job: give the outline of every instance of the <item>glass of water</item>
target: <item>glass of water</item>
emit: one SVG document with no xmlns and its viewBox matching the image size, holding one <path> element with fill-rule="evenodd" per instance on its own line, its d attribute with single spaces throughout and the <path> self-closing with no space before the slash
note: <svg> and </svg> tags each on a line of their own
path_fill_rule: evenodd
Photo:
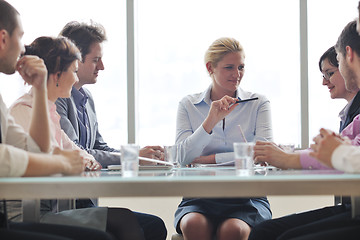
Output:
<svg viewBox="0 0 360 240">
<path fill-rule="evenodd" d="M 166 161 L 173 164 L 174 167 L 178 167 L 178 145 L 172 145 L 168 146 L 164 146 L 165 160 Z"/>
<path fill-rule="evenodd" d="M 120 150 L 121 152 L 121 164 L 122 176 L 125 177 L 133 177 L 138 176 L 139 166 L 139 146 L 134 144 L 130 144 L 126 145 L 122 145 Z"/>
<path fill-rule="evenodd" d="M 254 152 L 253 147 L 254 149 L 254 143 L 252 142 L 237 142 L 233 144 L 234 148 L 235 166 L 237 174 L 237 175 L 242 176 L 248 176 L 253 174 L 254 173 L 254 169 L 253 156 Z"/>
</svg>

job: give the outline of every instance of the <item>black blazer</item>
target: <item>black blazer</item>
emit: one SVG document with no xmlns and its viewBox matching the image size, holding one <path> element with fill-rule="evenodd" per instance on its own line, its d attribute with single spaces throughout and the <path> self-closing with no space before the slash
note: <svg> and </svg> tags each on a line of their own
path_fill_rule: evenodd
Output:
<svg viewBox="0 0 360 240">
<path fill-rule="evenodd" d="M 356 94 L 350 107 L 348 113 L 346 117 L 345 122 L 340 122 L 340 128 L 339 132 L 340 132 L 352 122 L 355 116 L 356 117 L 359 113 L 360 115 L 360 92 L 359 90 L 357 94 Z"/>
</svg>

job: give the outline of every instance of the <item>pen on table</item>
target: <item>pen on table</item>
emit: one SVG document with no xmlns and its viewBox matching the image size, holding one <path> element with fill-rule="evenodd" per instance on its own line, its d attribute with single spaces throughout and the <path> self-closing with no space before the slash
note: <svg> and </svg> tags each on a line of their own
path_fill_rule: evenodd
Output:
<svg viewBox="0 0 360 240">
<path fill-rule="evenodd" d="M 172 164 L 172 163 L 160 160 L 153 159 L 144 157 L 140 157 L 139 155 L 139 160 L 147 161 L 149 162 L 158 163 L 160 164 L 173 166 L 175 164 Z"/>
</svg>

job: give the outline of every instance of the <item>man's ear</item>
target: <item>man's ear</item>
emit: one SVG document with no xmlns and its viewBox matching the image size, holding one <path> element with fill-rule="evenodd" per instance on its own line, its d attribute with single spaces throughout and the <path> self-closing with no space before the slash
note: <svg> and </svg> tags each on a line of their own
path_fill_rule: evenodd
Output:
<svg viewBox="0 0 360 240">
<path fill-rule="evenodd" d="M 0 30 L 0 49 L 4 49 L 6 44 L 7 44 L 9 35 L 7 31 L 5 29 L 1 29 L 3 30 Z"/>
<path fill-rule="evenodd" d="M 354 59 L 354 53 L 353 49 L 349 46 L 346 46 L 346 60 L 349 60 L 347 61 L 352 62 Z"/>
</svg>

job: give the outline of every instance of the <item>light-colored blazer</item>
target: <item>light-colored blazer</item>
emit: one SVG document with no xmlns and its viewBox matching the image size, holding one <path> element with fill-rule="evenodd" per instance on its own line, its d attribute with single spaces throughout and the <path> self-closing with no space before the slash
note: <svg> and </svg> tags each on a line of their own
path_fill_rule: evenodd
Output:
<svg viewBox="0 0 360 240">
<path fill-rule="evenodd" d="M 118 152 L 118 150 L 111 148 L 107 144 L 103 139 L 98 129 L 98 125 L 94 102 L 93 98 L 89 90 L 83 88 L 88 97 L 88 100 L 85 106 L 88 114 L 91 135 L 90 139 L 90 148 L 85 149 L 89 154 L 93 155 L 96 160 L 104 167 L 114 164 L 120 164 L 120 159 L 118 155 L 111 154 L 111 152 Z M 59 98 L 56 102 L 56 109 L 61 118 L 60 121 L 61 127 L 68 136 L 73 141 L 81 148 L 83 148 L 79 143 L 79 125 L 78 120 L 77 109 L 72 95 L 70 98 Z"/>
</svg>

